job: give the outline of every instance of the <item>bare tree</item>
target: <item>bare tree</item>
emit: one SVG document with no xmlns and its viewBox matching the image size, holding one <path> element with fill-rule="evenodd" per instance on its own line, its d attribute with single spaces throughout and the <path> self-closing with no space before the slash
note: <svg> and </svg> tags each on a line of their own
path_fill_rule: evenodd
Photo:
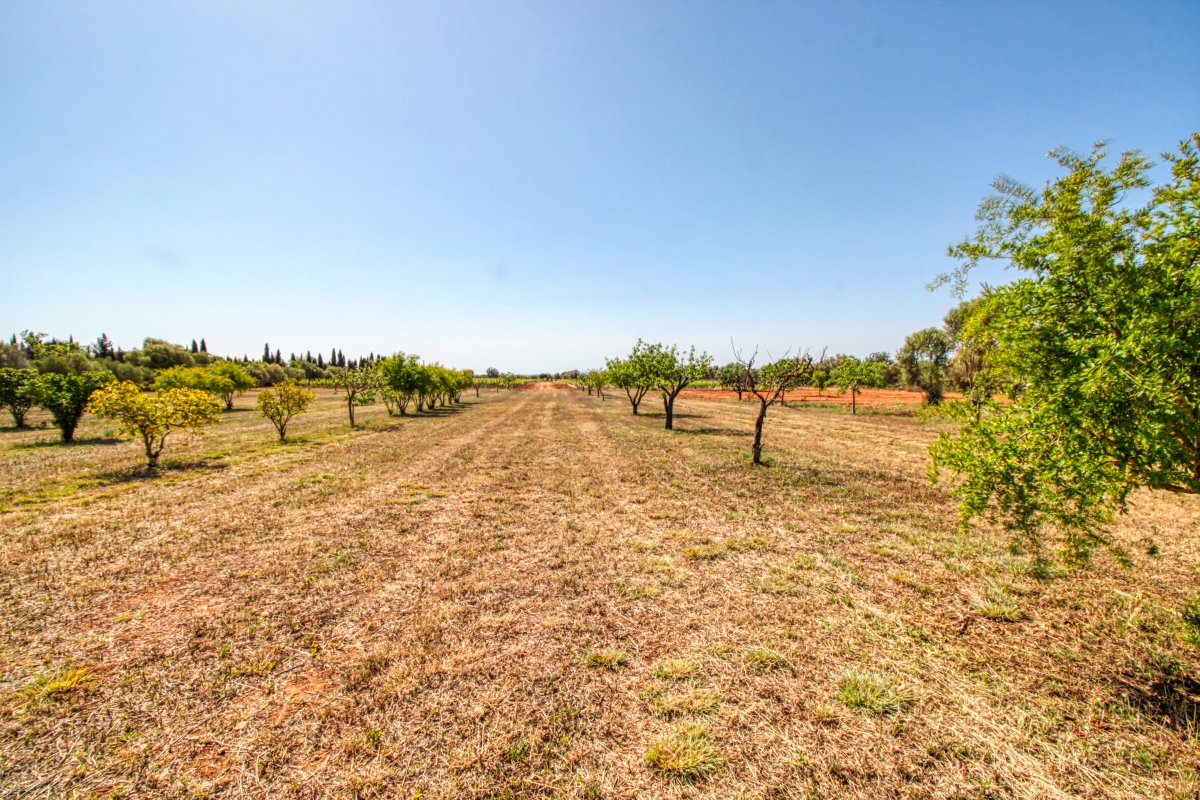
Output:
<svg viewBox="0 0 1200 800">
<path fill-rule="evenodd" d="M 793 357 L 787 353 L 779 360 L 755 367 L 755 362 L 758 357 L 757 348 L 747 360 L 735 346 L 734 351 L 736 362 L 742 369 L 745 391 L 758 399 L 760 406 L 756 417 L 752 450 L 752 464 L 761 465 L 762 433 L 768 407 L 781 401 L 788 389 L 803 385 L 811 380 L 815 367 L 815 359 L 806 351 Z"/>
</svg>

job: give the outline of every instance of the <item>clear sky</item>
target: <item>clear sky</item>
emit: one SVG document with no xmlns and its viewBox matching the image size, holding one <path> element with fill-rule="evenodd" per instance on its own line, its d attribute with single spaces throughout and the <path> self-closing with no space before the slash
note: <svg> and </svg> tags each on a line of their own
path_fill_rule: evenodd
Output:
<svg viewBox="0 0 1200 800">
<path fill-rule="evenodd" d="M 204 336 L 214 353 L 257 356 L 265 342 L 287 351 L 411 352 L 458 367 L 545 372 L 596 366 L 641 338 L 695 345 L 729 361 L 730 341 L 780 352 L 790 345 L 841 352 L 895 351 L 910 331 L 938 322 L 954 299 L 923 287 L 951 265 L 945 247 L 974 230 L 973 211 L 999 173 L 1041 186 L 1055 171 L 1045 152 L 1059 144 L 1086 151 L 1097 138 L 1158 155 L 1200 126 L 1200 2 L 704 2 L 547 0 L 543 2 L 337 2 L 4 0 L 0 10 L 0 332 L 28 328 L 91 341 L 103 330 L 126 349 L 148 335 L 184 342 Z"/>
</svg>

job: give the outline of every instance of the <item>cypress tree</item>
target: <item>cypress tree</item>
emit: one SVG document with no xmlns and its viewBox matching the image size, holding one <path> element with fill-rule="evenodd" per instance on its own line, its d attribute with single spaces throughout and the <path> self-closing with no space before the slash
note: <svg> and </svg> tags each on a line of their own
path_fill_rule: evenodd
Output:
<svg viewBox="0 0 1200 800">
<path fill-rule="evenodd" d="M 200 341 L 199 348 L 201 353 L 207 353 L 206 340 L 202 337 Z"/>
<path fill-rule="evenodd" d="M 194 338 L 191 342 L 191 352 L 194 354 L 198 353 L 199 349 L 197 341 Z"/>
<path fill-rule="evenodd" d="M 265 343 L 264 346 L 262 361 L 264 363 L 270 363 L 272 360 L 271 352 L 269 347 L 269 343 Z"/>
</svg>

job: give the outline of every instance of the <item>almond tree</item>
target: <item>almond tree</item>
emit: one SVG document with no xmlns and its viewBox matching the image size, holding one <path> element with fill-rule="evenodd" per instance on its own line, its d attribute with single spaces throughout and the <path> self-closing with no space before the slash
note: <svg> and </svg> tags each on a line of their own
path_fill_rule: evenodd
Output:
<svg viewBox="0 0 1200 800">
<path fill-rule="evenodd" d="M 1200 133 L 1195 133 L 1164 157 L 1171 167 L 1171 181 L 1152 189 L 1149 161 L 1136 152 L 1125 152 L 1109 170 L 1103 143 L 1087 156 L 1059 150 L 1051 154 L 1066 172 L 1039 191 L 1004 178 L 993 185 L 998 193 L 980 206 L 978 232 L 950 250 L 963 264 L 956 273 L 941 280 L 964 288 L 967 274 L 983 260 L 1000 260 L 1021 274 L 1014 282 L 993 289 L 987 318 L 977 318 L 989 336 L 990 362 L 1007 371 L 1020 387 L 1014 402 L 967 424 L 956 437 L 943 433 L 933 448 L 933 465 L 954 475 L 953 493 L 961 500 L 964 524 L 977 515 L 999 523 L 1037 551 L 1046 529 L 1062 531 L 1071 552 L 1080 556 L 1107 539 L 1106 528 L 1113 514 L 1124 510 L 1129 493 L 1140 487 L 1185 494 L 1200 494 L 1200 218 Z"/>
<path fill-rule="evenodd" d="M 647 377 L 652 386 L 661 392 L 665 414 L 665 429 L 673 429 L 674 403 L 679 394 L 693 381 L 704 379 L 712 369 L 712 358 L 706 353 L 696 354 L 694 345 L 684 354 L 674 344 L 668 348 L 658 343 L 646 343 L 639 339 L 629 359 L 638 373 Z"/>
<path fill-rule="evenodd" d="M 848 355 L 842 355 L 839 359 L 830 377 L 831 382 L 839 388 L 841 392 L 849 391 L 851 395 L 852 414 L 857 414 L 856 401 L 858 393 L 865 387 L 878 388 L 885 385 L 886 377 L 883 365 L 874 361 L 863 361 L 854 356 Z"/>
<path fill-rule="evenodd" d="M 624 390 L 631 405 L 633 415 L 638 415 L 641 401 L 652 386 L 651 377 L 640 372 L 637 365 L 630 359 L 611 358 L 606 360 L 606 371 L 609 381 L 614 385 Z"/>
<path fill-rule="evenodd" d="M 344 395 L 347 407 L 351 427 L 355 427 L 355 407 L 369 405 L 375 402 L 375 392 L 379 385 L 379 375 L 373 367 L 362 367 L 357 369 L 342 371 L 334 374 L 331 381 L 335 391 Z"/>
<path fill-rule="evenodd" d="M 788 389 L 804 385 L 812 380 L 815 361 L 808 352 L 792 357 L 785 356 L 777 361 L 758 367 L 754 366 L 758 355 L 757 349 L 748 359 L 743 359 L 740 353 L 735 350 L 735 357 L 743 372 L 742 383 L 746 392 L 756 397 L 760 405 L 756 416 L 752 449 L 752 464 L 761 465 L 762 435 L 767 409 L 780 401 Z"/>
</svg>

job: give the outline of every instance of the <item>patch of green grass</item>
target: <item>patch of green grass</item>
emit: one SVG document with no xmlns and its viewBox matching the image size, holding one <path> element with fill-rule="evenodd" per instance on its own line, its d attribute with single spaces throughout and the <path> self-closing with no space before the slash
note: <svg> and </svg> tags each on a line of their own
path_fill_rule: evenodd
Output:
<svg viewBox="0 0 1200 800">
<path fill-rule="evenodd" d="M 615 671 L 627 665 L 629 661 L 629 652 L 619 649 L 609 648 L 590 651 L 584 655 L 584 662 L 587 667 Z"/>
<path fill-rule="evenodd" d="M 789 572 L 778 568 L 771 568 L 756 578 L 752 579 L 751 586 L 757 591 L 769 594 L 786 595 L 794 594 L 798 585 Z"/>
<path fill-rule="evenodd" d="M 754 647 L 746 650 L 743 655 L 744 660 L 748 667 L 757 671 L 767 671 L 782 668 L 788 665 L 788 659 L 784 654 L 774 649 L 763 647 Z"/>
<path fill-rule="evenodd" d="M 531 747 L 523 735 L 502 754 L 502 761 L 507 764 L 513 764 L 522 763 L 528 760 L 531 752 Z"/>
<path fill-rule="evenodd" d="M 903 710 L 913 703 L 914 697 L 912 692 L 891 678 L 869 670 L 848 669 L 838 674 L 838 698 L 850 708 L 880 715 L 892 714 Z"/>
<path fill-rule="evenodd" d="M 672 570 L 672 564 L 668 558 L 656 556 L 641 559 L 638 563 L 637 568 L 639 572 L 650 574 L 659 574 L 670 573 Z"/>
<path fill-rule="evenodd" d="M 911 573 L 903 571 L 894 571 L 887 574 L 889 579 L 895 582 L 908 587 L 923 595 L 929 596 L 935 593 L 931 585 L 921 580 Z"/>
<path fill-rule="evenodd" d="M 1193 598 L 1185 605 L 1181 611 L 1181 616 L 1184 626 L 1184 636 L 1185 640 L 1194 645 L 1200 648 L 1200 598 Z"/>
<path fill-rule="evenodd" d="M 663 593 L 663 587 L 657 584 L 651 583 L 647 584 L 618 584 L 617 588 L 624 597 L 634 600 L 649 599 L 660 597 Z"/>
<path fill-rule="evenodd" d="M 801 574 L 816 567 L 816 561 L 812 556 L 803 555 L 795 558 L 786 564 L 769 568 L 759 576 L 751 580 L 751 585 L 755 590 L 769 594 L 789 595 L 794 593 L 801 584 L 808 585 L 810 580 Z"/>
<path fill-rule="evenodd" d="M 678 716 L 686 714 L 702 714 L 715 710 L 719 701 L 719 694 L 711 688 L 686 687 L 657 691 L 651 695 L 648 706 L 652 713 L 667 716 Z"/>
<path fill-rule="evenodd" d="M 703 676 L 703 669 L 701 663 L 693 659 L 680 658 L 676 659 L 666 659 L 655 664 L 652 671 L 654 677 L 664 680 L 681 681 L 698 679 Z"/>
<path fill-rule="evenodd" d="M 715 772 L 720 766 L 723 760 L 710 729 L 702 725 L 689 724 L 679 726 L 653 740 L 647 750 L 646 759 L 649 766 L 656 771 L 668 777 L 690 781 L 699 780 Z"/>
<path fill-rule="evenodd" d="M 686 559 L 693 560 L 712 560 L 720 558 L 726 555 L 725 545 L 720 543 L 695 545 L 684 548 L 682 554 Z"/>
<path fill-rule="evenodd" d="M 769 549 L 772 545 L 767 539 L 757 536 L 750 536 L 746 537 L 738 537 L 725 540 L 724 546 L 729 552 L 755 551 Z"/>
<path fill-rule="evenodd" d="M 984 587 L 983 596 L 972 602 L 971 606 L 975 612 L 989 619 L 998 621 L 1013 622 L 1024 619 L 1026 615 L 1022 605 L 1012 593 L 1010 586 L 1002 582 L 990 582 Z"/>
<path fill-rule="evenodd" d="M 94 672 L 86 667 L 68 667 L 47 675 L 38 676 L 22 690 L 22 695 L 30 702 L 63 700 L 71 696 L 89 691 L 94 687 L 96 680 Z"/>
</svg>

